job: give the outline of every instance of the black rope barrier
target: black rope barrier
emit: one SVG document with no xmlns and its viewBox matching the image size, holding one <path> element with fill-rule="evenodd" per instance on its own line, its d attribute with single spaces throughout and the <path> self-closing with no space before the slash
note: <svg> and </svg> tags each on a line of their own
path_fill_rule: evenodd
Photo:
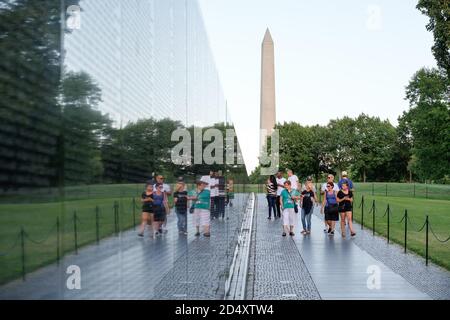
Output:
<svg viewBox="0 0 450 320">
<path fill-rule="evenodd" d="M 55 230 L 57 228 L 57 224 L 55 223 L 52 228 L 48 231 L 46 237 L 45 237 L 41 240 L 36 240 L 30 237 L 30 235 L 25 231 L 24 230 L 24 234 L 27 240 L 34 244 L 35 244 L 39 245 L 44 243 L 49 239 L 51 235 Z"/>
<path fill-rule="evenodd" d="M 8 255 L 15 249 L 19 242 L 20 236 L 21 238 L 21 233 L 19 232 L 16 237 L 15 240 L 15 242 L 7 249 L 3 252 L 0 252 L 0 257 L 6 256 Z"/>
<path fill-rule="evenodd" d="M 437 236 L 432 227 L 430 223 L 430 230 L 433 235 L 437 241 L 441 243 L 445 243 L 449 241 L 450 241 L 450 235 L 447 239 L 443 240 L 442 240 Z"/>
</svg>

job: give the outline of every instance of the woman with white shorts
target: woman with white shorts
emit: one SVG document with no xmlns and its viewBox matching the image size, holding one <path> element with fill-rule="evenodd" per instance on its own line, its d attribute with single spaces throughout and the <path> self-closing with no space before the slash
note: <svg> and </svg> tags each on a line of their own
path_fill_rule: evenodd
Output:
<svg viewBox="0 0 450 320">
<path fill-rule="evenodd" d="M 295 211 L 295 207 L 297 206 L 296 202 L 299 198 L 299 194 L 298 190 L 291 188 L 291 183 L 288 179 L 284 184 L 284 188 L 282 192 L 281 191 L 280 201 L 282 212 L 283 227 L 283 231 L 282 236 L 285 237 L 288 232 L 291 237 L 295 235 L 294 231 L 294 227 L 296 222 L 297 213 Z"/>
<path fill-rule="evenodd" d="M 201 181 L 197 181 L 197 189 L 190 192 L 188 199 L 192 201 L 192 205 L 190 211 L 193 215 L 193 220 L 196 228 L 196 232 L 195 236 L 200 236 L 200 227 L 203 227 L 203 235 L 206 237 L 210 237 L 210 203 L 211 205 L 210 196 L 210 191 L 205 188 L 207 184 L 206 182 L 199 180 Z"/>
</svg>

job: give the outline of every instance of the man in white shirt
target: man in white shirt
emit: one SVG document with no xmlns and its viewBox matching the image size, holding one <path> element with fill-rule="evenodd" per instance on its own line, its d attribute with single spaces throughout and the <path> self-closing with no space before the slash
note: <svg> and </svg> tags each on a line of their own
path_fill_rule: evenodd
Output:
<svg viewBox="0 0 450 320">
<path fill-rule="evenodd" d="M 287 169 L 288 179 L 291 183 L 291 188 L 296 190 L 299 191 L 299 180 L 297 176 L 295 175 L 291 169 Z"/>
<path fill-rule="evenodd" d="M 327 182 L 323 184 L 322 183 L 321 190 L 322 194 L 324 195 L 327 189 L 327 187 L 326 189 L 327 183 L 331 182 L 334 183 L 334 187 L 333 190 L 337 192 L 339 191 L 339 187 L 337 183 L 334 182 L 334 175 L 330 174 L 327 177 Z"/>
<path fill-rule="evenodd" d="M 211 170 L 209 176 L 202 176 L 201 181 L 208 183 L 207 187 L 204 189 L 210 190 L 211 208 L 211 216 L 213 219 L 217 218 L 218 212 L 218 183 L 218 179 L 215 178 L 215 173 Z"/>
<path fill-rule="evenodd" d="M 276 204 L 277 212 L 275 218 L 281 218 L 281 207 L 280 209 L 281 194 L 284 188 L 284 184 L 286 181 L 286 180 L 283 176 L 281 171 L 278 171 L 276 176 L 277 186 L 278 184 L 277 191 L 277 197 Z"/>
</svg>

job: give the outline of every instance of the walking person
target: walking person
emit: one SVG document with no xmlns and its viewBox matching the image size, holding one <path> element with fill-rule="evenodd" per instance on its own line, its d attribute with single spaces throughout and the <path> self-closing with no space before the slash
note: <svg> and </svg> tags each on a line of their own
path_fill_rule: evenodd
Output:
<svg viewBox="0 0 450 320">
<path fill-rule="evenodd" d="M 338 205 L 337 200 L 337 193 L 333 190 L 334 186 L 334 183 L 330 182 L 327 185 L 327 190 L 324 196 L 321 211 L 323 213 L 325 213 L 325 219 L 327 223 L 328 228 L 327 233 L 333 236 L 335 231 L 336 221 L 339 221 Z"/>
<path fill-rule="evenodd" d="M 291 188 L 294 190 L 300 191 L 299 179 L 298 178 L 293 172 L 293 170 L 289 169 L 287 170 L 288 178 L 288 179 L 291 183 Z"/>
<path fill-rule="evenodd" d="M 233 205 L 232 199 L 233 201 L 235 196 L 234 193 L 234 181 L 233 179 L 229 179 L 227 183 L 227 194 L 226 203 L 227 207 L 229 205 L 230 209 Z"/>
<path fill-rule="evenodd" d="M 225 178 L 222 174 L 222 170 L 219 170 L 216 177 L 217 181 L 217 191 L 218 189 L 217 196 L 217 204 L 218 216 L 222 218 L 223 219 L 225 219 L 225 210 L 226 190 L 226 182 Z"/>
<path fill-rule="evenodd" d="M 268 215 L 268 219 L 271 220 L 272 218 L 272 210 L 275 219 L 277 214 L 276 208 L 277 194 L 277 181 L 275 176 L 271 174 L 267 181 L 266 186 L 267 193 L 266 195 L 268 203 L 268 211 L 269 209 Z"/>
<path fill-rule="evenodd" d="M 328 174 L 327 178 L 327 182 L 324 183 L 321 188 L 322 196 L 324 198 L 325 198 L 325 194 L 327 190 L 327 184 L 329 183 L 333 183 L 333 191 L 337 192 L 336 193 L 340 190 L 337 184 L 335 183 L 334 182 L 334 178 L 335 178 L 333 174 Z M 327 221 L 324 216 L 324 223 L 325 227 L 324 232 L 328 233 L 329 227 Z"/>
<path fill-rule="evenodd" d="M 211 215 L 210 211 L 211 205 L 211 201 L 210 190 L 205 188 L 207 183 L 202 180 L 198 180 L 196 184 L 196 190 L 190 191 L 188 199 L 193 201 L 190 210 L 193 214 L 193 219 L 196 229 L 196 237 L 200 236 L 200 228 L 203 227 L 203 235 L 206 237 L 210 237 L 210 227 Z"/>
<path fill-rule="evenodd" d="M 166 219 L 166 210 L 164 205 L 164 201 L 165 197 L 163 184 L 159 183 L 156 183 L 154 192 L 153 193 L 153 207 L 154 217 L 152 225 L 153 231 L 157 231 L 152 234 L 152 237 L 158 236 L 162 234 L 162 227 Z"/>
<path fill-rule="evenodd" d="M 356 234 L 354 231 L 352 220 L 352 212 L 353 196 L 353 192 L 349 189 L 349 185 L 347 181 L 343 181 L 341 190 L 337 194 L 337 201 L 339 205 L 339 211 L 341 220 L 340 221 L 342 237 L 346 238 L 346 220 L 349 227 L 351 236 L 353 238 Z"/>
<path fill-rule="evenodd" d="M 281 171 L 279 170 L 277 173 L 276 179 L 277 185 L 277 191 L 276 195 L 277 195 L 276 201 L 276 205 L 277 213 L 275 217 L 276 218 L 281 218 L 281 194 L 284 188 L 284 184 L 286 181 L 286 180 L 283 176 Z"/>
<path fill-rule="evenodd" d="M 305 184 L 305 190 L 301 194 L 302 209 L 301 218 L 303 228 L 302 235 L 309 235 L 311 232 L 311 217 L 313 212 L 314 204 L 316 201 L 315 191 L 314 193 L 313 188 L 312 182 L 310 182 Z"/>
<path fill-rule="evenodd" d="M 294 229 L 296 218 L 296 207 L 298 211 L 298 208 L 296 202 L 299 198 L 299 192 L 291 188 L 291 183 L 288 179 L 284 184 L 284 188 L 281 194 L 281 207 L 283 211 L 283 231 L 282 235 L 284 238 L 288 232 L 290 236 L 295 236 Z"/>
<path fill-rule="evenodd" d="M 206 188 L 209 192 L 210 196 L 210 210 L 212 220 L 217 218 L 217 214 L 218 208 L 217 209 L 218 202 L 217 198 L 218 194 L 218 186 L 217 179 L 216 179 L 214 171 L 210 171 L 209 175 L 206 175 L 201 178 L 201 181 L 205 182 L 206 186 Z"/>
<path fill-rule="evenodd" d="M 151 184 L 147 184 L 146 187 L 145 191 L 143 192 L 141 196 L 142 208 L 142 215 L 140 229 L 138 235 L 138 236 L 143 238 L 146 225 L 150 225 L 149 226 L 151 230 L 151 237 L 153 234 L 153 226 L 152 228 L 153 220 L 153 185 Z"/>
<path fill-rule="evenodd" d="M 182 177 L 179 177 L 176 185 L 174 195 L 174 201 L 176 216 L 177 214 L 178 223 L 177 223 L 179 234 L 187 235 L 187 207 L 188 197 L 187 199 L 188 194 L 185 183 Z"/>
<path fill-rule="evenodd" d="M 348 179 L 348 175 L 347 171 L 343 171 L 342 173 L 342 177 L 339 181 L 338 184 L 338 188 L 341 189 L 342 189 L 342 184 L 345 182 L 347 182 L 348 186 L 348 189 L 352 191 L 353 193 L 354 189 L 353 182 L 349 177 Z"/>
<path fill-rule="evenodd" d="M 167 221 L 167 217 L 170 213 L 169 198 L 170 195 L 171 197 L 172 192 L 169 184 L 164 183 L 165 179 L 163 175 L 157 175 L 156 178 L 156 183 L 154 187 L 155 188 L 157 184 L 162 185 L 162 190 L 164 198 L 163 202 L 163 206 L 165 213 L 165 219 L 163 222 L 159 231 L 161 233 L 167 233 L 168 230 L 166 229 Z"/>
</svg>

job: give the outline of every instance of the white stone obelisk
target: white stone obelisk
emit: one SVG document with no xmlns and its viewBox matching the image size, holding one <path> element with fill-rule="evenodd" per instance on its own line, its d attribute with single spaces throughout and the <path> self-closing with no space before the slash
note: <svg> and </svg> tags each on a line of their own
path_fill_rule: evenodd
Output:
<svg viewBox="0 0 450 320">
<path fill-rule="evenodd" d="M 260 151 L 266 142 L 266 138 L 271 135 L 276 123 L 276 107 L 275 84 L 275 66 L 274 43 L 271 35 L 269 29 L 267 29 L 264 38 L 262 45 L 261 82 L 260 123 Z"/>
</svg>

